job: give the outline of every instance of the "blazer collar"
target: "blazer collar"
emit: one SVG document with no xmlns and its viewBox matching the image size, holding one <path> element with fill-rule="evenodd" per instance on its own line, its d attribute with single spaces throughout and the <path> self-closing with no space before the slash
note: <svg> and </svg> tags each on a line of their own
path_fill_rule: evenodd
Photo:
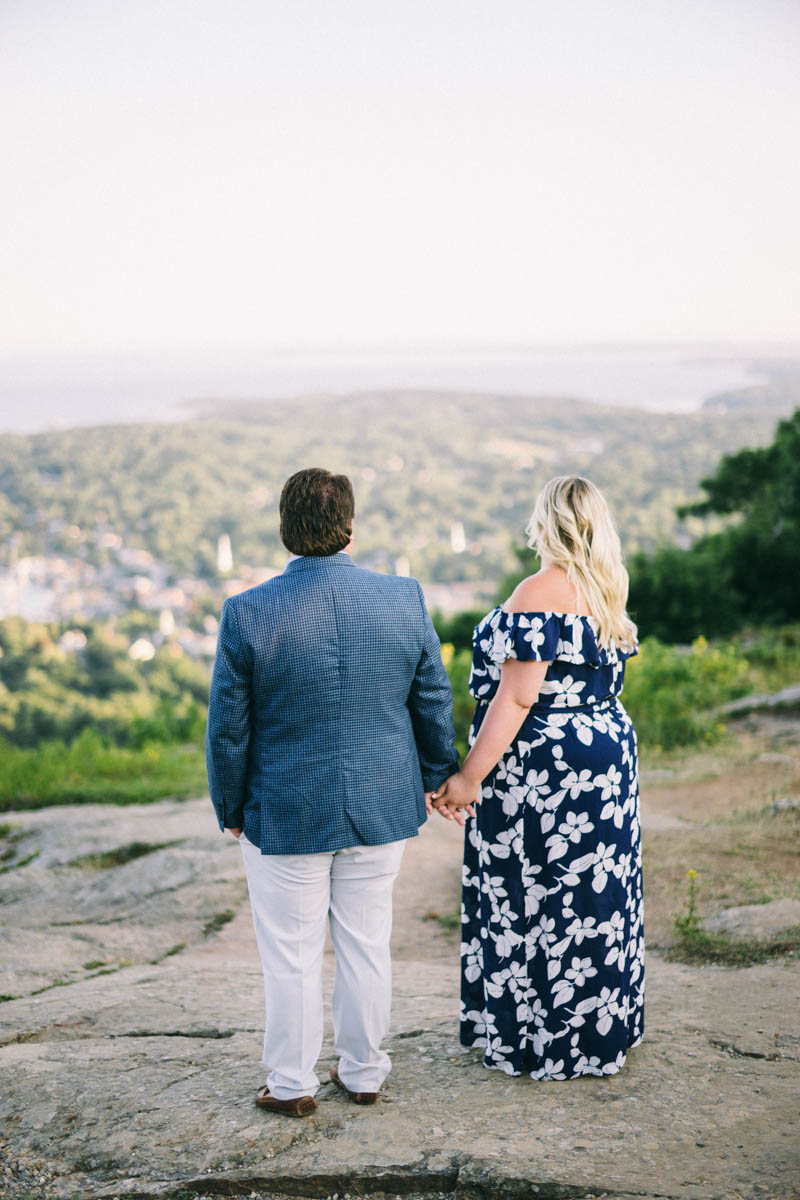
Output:
<svg viewBox="0 0 800 1200">
<path fill-rule="evenodd" d="M 328 567 L 339 568 L 353 568 L 355 565 L 350 554 L 342 551 L 328 556 L 300 556 L 289 561 L 284 568 L 284 574 L 296 571 L 309 570 L 320 570 Z"/>
</svg>

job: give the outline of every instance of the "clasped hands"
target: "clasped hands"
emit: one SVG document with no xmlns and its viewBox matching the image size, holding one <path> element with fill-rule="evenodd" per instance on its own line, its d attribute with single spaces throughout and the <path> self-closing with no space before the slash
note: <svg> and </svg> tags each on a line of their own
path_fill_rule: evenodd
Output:
<svg viewBox="0 0 800 1200">
<path fill-rule="evenodd" d="M 465 825 L 467 816 L 475 816 L 474 805 L 480 802 L 480 782 L 460 771 L 451 776 L 442 784 L 433 791 L 425 794 L 426 806 L 429 815 L 435 810 L 445 819 L 454 820 L 461 826 Z"/>
<path fill-rule="evenodd" d="M 474 805 L 480 802 L 480 782 L 470 778 L 462 772 L 456 772 L 434 791 L 425 793 L 426 810 L 430 816 L 435 809 L 445 819 L 454 821 L 461 826 L 466 825 L 466 816 L 475 816 Z M 225 827 L 238 841 L 242 831 L 241 827 Z"/>
</svg>

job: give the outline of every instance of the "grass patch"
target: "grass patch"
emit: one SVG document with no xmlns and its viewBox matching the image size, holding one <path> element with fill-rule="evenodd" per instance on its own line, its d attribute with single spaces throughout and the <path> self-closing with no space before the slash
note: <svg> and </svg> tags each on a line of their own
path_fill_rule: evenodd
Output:
<svg viewBox="0 0 800 1200">
<path fill-rule="evenodd" d="M 233 911 L 228 909 L 214 915 L 207 921 L 203 928 L 203 936 L 206 937 L 216 933 L 234 918 L 235 914 Z"/>
<path fill-rule="evenodd" d="M 30 996 L 35 996 L 56 988 L 70 986 L 86 978 L 92 978 L 117 973 L 122 969 L 133 965 L 130 960 L 120 960 L 117 964 L 109 963 L 86 977 L 60 978 L 29 993 Z"/>
<path fill-rule="evenodd" d="M 69 986 L 76 981 L 72 979 L 65 979 L 61 978 L 56 980 L 50 984 L 44 986 L 40 988 L 36 989 L 28 994 L 32 996 L 38 995 L 52 989 Z"/>
<path fill-rule="evenodd" d="M 674 927 L 677 941 L 666 952 L 667 959 L 694 965 L 716 965 L 734 967 L 746 967 L 787 955 L 797 957 L 800 952 L 800 926 L 794 927 L 777 936 L 762 939 L 732 937 L 726 934 L 709 932 L 703 926 L 698 905 L 698 885 L 699 873 L 692 868 L 687 872 L 688 893 L 686 910 L 675 918 Z"/>
<path fill-rule="evenodd" d="M 462 923 L 460 909 L 457 913 L 440 914 L 436 917 L 439 923 L 446 931 L 455 931 L 461 928 Z"/>
<path fill-rule="evenodd" d="M 17 844 L 24 838 L 30 835 L 31 830 L 24 830 L 13 824 L 7 823 L 0 823 L 0 840 L 5 843 L 0 849 L 0 864 L 7 864 L 0 867 L 0 875 L 8 871 L 25 865 L 39 855 L 39 850 L 17 862 L 12 861 L 17 852 Z"/>
<path fill-rule="evenodd" d="M 461 928 L 461 911 L 460 906 L 453 912 L 441 914 L 435 911 L 431 911 L 425 914 L 422 919 L 428 922 L 436 922 L 446 931 L 451 932 Z"/>
<path fill-rule="evenodd" d="M 800 957 L 800 925 L 777 937 L 762 940 L 730 937 L 722 934 L 711 933 L 699 928 L 679 932 L 676 943 L 667 950 L 666 957 L 671 961 L 677 961 L 693 965 L 715 965 L 735 967 L 744 967 L 759 964 L 775 958 L 789 956 Z"/>
<path fill-rule="evenodd" d="M 22 868 L 39 857 L 41 851 L 37 849 L 16 862 L 11 862 L 0 868 L 0 876 L 10 871 Z"/>
<path fill-rule="evenodd" d="M 157 965 L 166 959 L 179 953 L 186 948 L 186 943 L 178 943 L 170 948 L 163 954 L 151 961 L 151 965 Z"/>
<path fill-rule="evenodd" d="M 106 870 L 124 865 L 148 854 L 179 844 L 178 840 L 161 843 L 147 843 L 135 841 L 108 851 L 88 853 L 72 860 L 66 865 L 92 871 Z"/>
<path fill-rule="evenodd" d="M 11 994 L 0 994 L 0 1003 L 15 1000 L 19 998 L 19 996 Z"/>
<path fill-rule="evenodd" d="M 83 964 L 83 968 L 88 971 L 93 971 L 109 965 L 109 963 L 105 960 L 93 960 Z"/>
<path fill-rule="evenodd" d="M 61 741 L 43 742 L 34 748 L 20 747 L 3 741 L 0 747 L 0 811 L 31 810 L 54 805 L 88 802 L 125 804 L 153 802 L 167 797 L 186 798 L 204 794 L 207 788 L 204 754 L 200 745 L 148 744 L 137 748 L 117 746 L 109 743 L 93 730 L 87 730 L 68 745 Z"/>
</svg>

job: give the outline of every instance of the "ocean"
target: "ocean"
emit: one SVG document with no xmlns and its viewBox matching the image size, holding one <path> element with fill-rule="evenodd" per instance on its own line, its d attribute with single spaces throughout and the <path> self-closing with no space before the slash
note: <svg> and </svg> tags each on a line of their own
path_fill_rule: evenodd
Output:
<svg viewBox="0 0 800 1200">
<path fill-rule="evenodd" d="M 318 393 L 332 396 L 355 391 L 414 389 L 560 396 L 654 411 L 690 412 L 699 408 L 708 397 L 764 381 L 763 361 L 776 357 L 800 359 L 800 349 L 726 346 L 682 343 L 673 345 L 592 346 L 432 349 L 393 351 L 314 351 L 274 353 L 252 350 L 171 353 L 153 351 L 110 355 L 15 358 L 0 361 L 0 432 L 28 433 L 91 424 L 184 420 L 193 415 L 199 402 L 214 399 L 223 407 L 225 398 L 271 398 Z"/>
</svg>

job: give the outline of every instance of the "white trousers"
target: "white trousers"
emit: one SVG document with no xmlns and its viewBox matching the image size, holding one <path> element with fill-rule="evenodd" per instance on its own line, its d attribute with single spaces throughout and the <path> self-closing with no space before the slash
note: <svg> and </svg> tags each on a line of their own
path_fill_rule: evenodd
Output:
<svg viewBox="0 0 800 1200">
<path fill-rule="evenodd" d="M 269 1072 L 266 1085 L 277 1100 L 315 1094 L 320 1082 L 314 1070 L 321 1051 L 324 1030 L 322 980 L 323 955 L 328 917 L 336 960 L 332 1015 L 340 1079 L 352 1091 L 377 1092 L 391 1069 L 389 1056 L 380 1049 L 390 1023 L 392 890 L 405 846 L 405 840 L 378 846 L 358 846 L 329 853 L 298 855 L 265 855 L 242 835 L 242 846 L 257 942 L 264 974 L 266 1015 L 263 1061 Z"/>
</svg>

